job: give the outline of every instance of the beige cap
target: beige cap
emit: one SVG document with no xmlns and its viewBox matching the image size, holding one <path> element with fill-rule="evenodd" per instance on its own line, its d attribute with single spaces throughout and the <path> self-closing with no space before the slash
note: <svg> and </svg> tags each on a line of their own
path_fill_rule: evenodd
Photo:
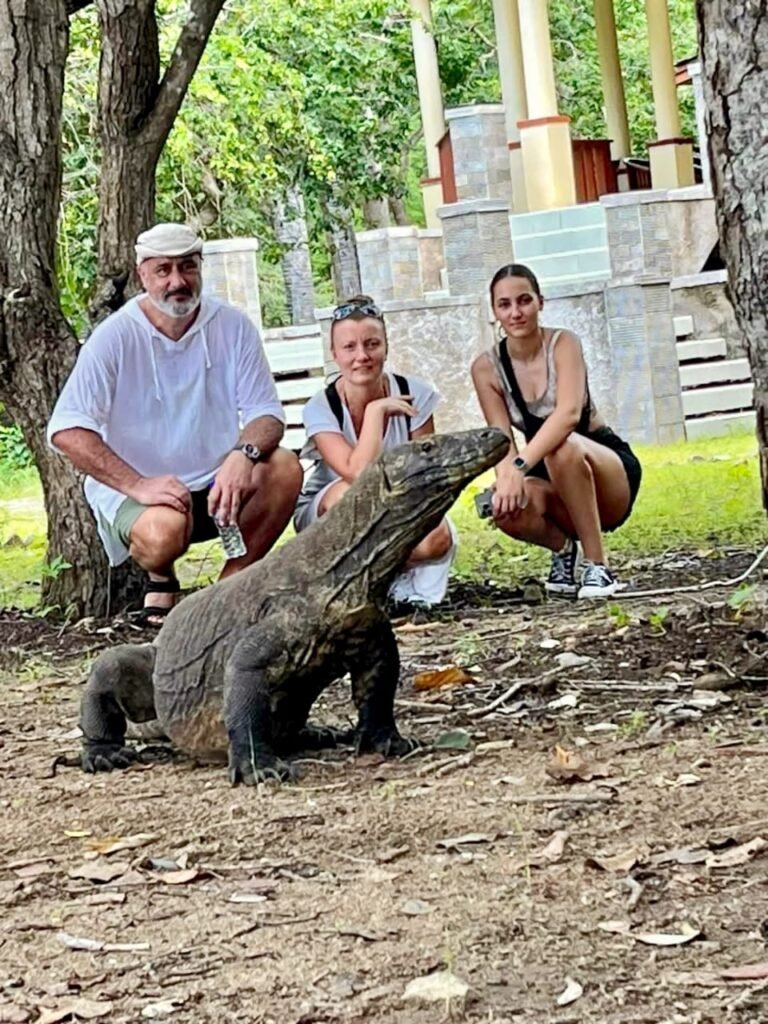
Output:
<svg viewBox="0 0 768 1024">
<path fill-rule="evenodd" d="M 201 252 L 203 245 L 202 241 L 191 228 L 183 224 L 167 223 L 160 223 L 138 235 L 135 247 L 137 265 L 147 258 L 168 257 L 180 257 Z"/>
</svg>

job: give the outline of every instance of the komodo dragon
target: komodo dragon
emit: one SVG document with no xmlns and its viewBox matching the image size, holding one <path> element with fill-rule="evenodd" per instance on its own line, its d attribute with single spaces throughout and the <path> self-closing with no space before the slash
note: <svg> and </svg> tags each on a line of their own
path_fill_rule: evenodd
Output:
<svg viewBox="0 0 768 1024">
<path fill-rule="evenodd" d="M 80 721 L 83 734 L 82 767 L 86 772 L 111 771 L 138 759 L 137 751 L 125 746 L 126 720 L 145 722 L 156 717 L 172 742 L 202 760 L 228 759 L 230 782 L 252 784 L 271 778 L 291 778 L 291 767 L 280 755 L 355 740 L 357 753 L 374 751 L 398 757 L 414 747 L 398 733 L 394 718 L 394 696 L 399 674 L 399 657 L 393 632 L 383 609 L 390 583 L 410 551 L 438 523 L 462 489 L 475 476 L 498 461 L 509 448 L 508 438 L 497 428 L 486 428 L 419 439 L 385 452 L 360 475 L 340 502 L 308 529 L 250 567 L 186 598 L 169 614 L 153 645 L 126 645 L 108 650 L 95 662 L 83 694 Z M 349 671 L 358 718 L 356 730 L 345 733 L 306 724 L 310 708 L 323 689 Z"/>
</svg>

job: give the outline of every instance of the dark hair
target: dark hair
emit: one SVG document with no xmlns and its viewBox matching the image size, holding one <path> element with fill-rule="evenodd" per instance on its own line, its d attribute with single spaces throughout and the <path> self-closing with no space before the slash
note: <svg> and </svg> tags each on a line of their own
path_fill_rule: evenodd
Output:
<svg viewBox="0 0 768 1024">
<path fill-rule="evenodd" d="M 494 291 L 497 283 L 503 279 L 511 277 L 520 277 L 526 279 L 537 296 L 542 299 L 541 290 L 536 276 L 530 268 L 525 265 L 516 263 L 510 263 L 500 268 L 494 275 L 490 284 L 490 292 L 491 304 L 493 307 L 494 295 Z"/>
</svg>

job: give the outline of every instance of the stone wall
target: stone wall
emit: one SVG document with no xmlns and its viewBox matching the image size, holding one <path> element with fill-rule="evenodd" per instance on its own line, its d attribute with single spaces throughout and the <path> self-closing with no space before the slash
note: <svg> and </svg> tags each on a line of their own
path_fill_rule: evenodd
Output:
<svg viewBox="0 0 768 1024">
<path fill-rule="evenodd" d="M 438 208 L 443 230 L 443 249 L 448 290 L 452 296 L 486 296 L 491 277 L 499 267 L 512 261 L 512 240 L 509 225 L 509 208 L 507 203 L 494 199 L 480 199 L 446 205 Z"/>
<path fill-rule="evenodd" d="M 504 108 L 500 105 L 478 105 L 453 108 L 444 111 L 449 128 L 458 201 L 474 199 L 493 198 L 512 203 L 512 187 Z"/>
<path fill-rule="evenodd" d="M 725 339 L 728 358 L 738 358 L 746 355 L 745 339 L 737 323 L 733 307 L 727 294 L 727 271 L 714 271 L 675 279 L 671 283 L 672 308 L 674 316 L 692 316 L 694 326 L 693 337 L 700 339 L 716 338 L 721 337 Z"/>
</svg>

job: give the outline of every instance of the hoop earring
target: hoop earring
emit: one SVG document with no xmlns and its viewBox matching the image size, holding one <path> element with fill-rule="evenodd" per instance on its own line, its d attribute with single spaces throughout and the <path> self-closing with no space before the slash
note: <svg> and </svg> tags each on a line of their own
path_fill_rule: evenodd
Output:
<svg viewBox="0 0 768 1024">
<path fill-rule="evenodd" d="M 497 325 L 496 329 L 497 339 L 499 342 L 506 340 L 506 334 L 500 321 L 497 321 Z"/>
</svg>

